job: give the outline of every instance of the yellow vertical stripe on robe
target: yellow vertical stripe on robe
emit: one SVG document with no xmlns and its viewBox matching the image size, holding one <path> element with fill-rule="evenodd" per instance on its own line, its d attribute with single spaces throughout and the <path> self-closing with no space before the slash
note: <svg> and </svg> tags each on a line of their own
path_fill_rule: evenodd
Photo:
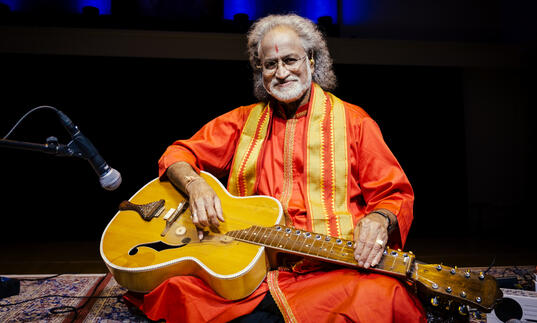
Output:
<svg viewBox="0 0 537 323">
<path fill-rule="evenodd" d="M 257 176 L 257 163 L 264 140 L 266 136 L 270 117 L 270 107 L 264 103 L 258 103 L 251 111 L 240 136 L 228 181 L 228 191 L 232 194 L 238 196 L 248 196 L 254 194 L 255 184 Z"/>
<path fill-rule="evenodd" d="M 327 213 L 323 199 L 323 192 L 321 187 L 325 174 L 322 167 L 322 156 L 321 152 L 325 144 L 323 141 L 323 131 L 325 131 L 322 124 L 324 119 L 326 106 L 326 98 L 323 91 L 314 86 L 313 90 L 309 121 L 306 135 L 307 137 L 307 158 L 306 162 L 307 168 L 307 192 L 309 209 L 308 214 L 311 223 L 312 231 L 323 234 L 328 235 L 330 230 L 326 215 Z"/>
<path fill-rule="evenodd" d="M 348 163 L 345 109 L 341 100 L 329 93 L 326 93 L 315 83 L 307 134 L 307 187 L 309 214 L 312 230 L 319 233 L 351 239 L 353 235 L 353 220 L 348 208 Z"/>
<path fill-rule="evenodd" d="M 348 190 L 348 185 L 349 181 L 348 176 L 349 172 L 348 153 L 347 149 L 348 145 L 347 138 L 347 127 L 345 109 L 342 101 L 330 93 L 327 93 L 333 104 L 334 147 L 334 154 L 333 159 L 335 175 L 334 178 L 335 180 L 334 207 L 340 229 L 340 236 L 346 239 L 353 240 L 354 223 L 353 218 L 349 211 L 348 205 L 349 201 Z"/>
</svg>

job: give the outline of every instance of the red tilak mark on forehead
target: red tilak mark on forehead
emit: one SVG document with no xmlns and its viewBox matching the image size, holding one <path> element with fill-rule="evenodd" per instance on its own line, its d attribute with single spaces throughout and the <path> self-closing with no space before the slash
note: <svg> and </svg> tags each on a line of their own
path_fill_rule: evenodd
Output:
<svg viewBox="0 0 537 323">
<path fill-rule="evenodd" d="M 279 51 L 278 47 L 279 46 L 275 45 L 275 50 L 277 54 Z"/>
</svg>

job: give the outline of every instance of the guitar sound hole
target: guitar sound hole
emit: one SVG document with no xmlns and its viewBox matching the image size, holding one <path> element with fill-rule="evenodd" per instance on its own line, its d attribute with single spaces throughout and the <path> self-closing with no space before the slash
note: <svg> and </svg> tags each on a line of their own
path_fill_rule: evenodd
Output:
<svg viewBox="0 0 537 323">
<path fill-rule="evenodd" d="M 188 244 L 191 240 L 191 239 L 187 237 L 182 240 L 183 244 L 179 245 L 172 245 L 165 243 L 161 241 L 154 242 L 141 244 L 138 245 L 133 247 L 128 253 L 130 256 L 136 255 L 139 251 L 139 247 L 147 247 L 153 249 L 158 252 L 159 252 L 170 249 L 175 249 L 180 248 Z"/>
</svg>

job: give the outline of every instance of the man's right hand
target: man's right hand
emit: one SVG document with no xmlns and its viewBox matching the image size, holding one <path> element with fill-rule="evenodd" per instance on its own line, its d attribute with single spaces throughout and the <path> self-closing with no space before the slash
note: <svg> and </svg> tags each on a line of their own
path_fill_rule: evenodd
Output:
<svg viewBox="0 0 537 323">
<path fill-rule="evenodd" d="M 189 203 L 192 216 L 192 220 L 198 231 L 198 236 L 201 241 L 203 238 L 203 228 L 210 227 L 211 231 L 218 232 L 218 228 L 220 222 L 224 222 L 223 214 L 220 200 L 214 191 L 203 178 L 197 177 L 190 182 L 186 187 L 185 190 L 189 197 Z"/>
<path fill-rule="evenodd" d="M 194 170 L 187 162 L 178 162 L 169 166 L 166 173 L 171 182 L 188 195 L 189 199 L 189 205 L 192 216 L 192 220 L 197 229 L 199 239 L 203 240 L 203 229 L 208 227 L 213 231 L 217 233 L 220 222 L 224 222 L 223 214 L 220 200 L 215 192 L 203 178 L 198 174 Z"/>
</svg>

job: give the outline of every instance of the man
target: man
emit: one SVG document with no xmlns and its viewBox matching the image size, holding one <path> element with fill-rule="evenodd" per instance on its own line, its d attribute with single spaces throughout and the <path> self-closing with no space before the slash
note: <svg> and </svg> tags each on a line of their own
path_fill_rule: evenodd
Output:
<svg viewBox="0 0 537 323">
<path fill-rule="evenodd" d="M 261 103 L 238 108 L 214 119 L 188 140 L 179 140 L 169 147 L 159 161 L 160 175 L 166 177 L 189 196 L 192 219 L 202 240 L 204 228 L 216 229 L 224 219 L 219 199 L 211 188 L 198 174 L 201 169 L 220 177 L 228 176 L 228 190 L 235 195 L 270 195 L 281 201 L 287 224 L 296 228 L 355 240 L 355 257 L 359 265 L 366 269 L 377 264 L 387 243 L 394 247 L 402 247 L 412 221 L 413 191 L 403 171 L 383 140 L 377 125 L 361 108 L 342 101 L 326 91 L 334 89 L 336 81 L 325 40 L 312 21 L 293 15 L 264 17 L 253 25 L 248 35 L 249 56 L 254 73 L 254 92 Z M 175 277 L 162 284 L 137 303 L 151 319 L 165 319 L 169 321 L 236 321 L 283 319 L 287 322 L 317 322 L 358 321 L 362 322 L 425 321 L 423 309 L 413 294 L 409 293 L 403 284 L 391 277 L 344 268 L 337 268 L 306 260 L 299 260 L 288 268 L 269 272 L 267 278 L 251 296 L 238 301 L 228 301 L 218 296 L 197 277 Z"/>
</svg>

